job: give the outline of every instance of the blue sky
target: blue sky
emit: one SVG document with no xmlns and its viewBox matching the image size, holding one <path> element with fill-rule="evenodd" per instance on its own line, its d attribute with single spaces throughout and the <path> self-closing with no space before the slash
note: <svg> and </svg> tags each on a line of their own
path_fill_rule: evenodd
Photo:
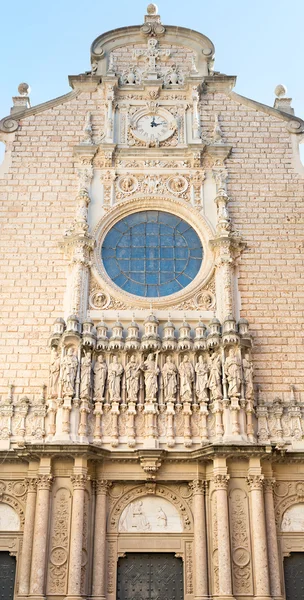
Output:
<svg viewBox="0 0 304 600">
<path fill-rule="evenodd" d="M 273 90 L 278 83 L 284 83 L 287 87 L 298 116 L 304 117 L 304 68 L 303 38 L 304 0 L 257 0 L 250 2 L 246 0 L 185 0 L 162 0 L 158 4 L 163 23 L 185 26 L 202 32 L 212 40 L 216 49 L 215 70 L 238 77 L 236 92 L 273 106 L 274 96 Z M 69 91 L 67 75 L 80 73 L 90 69 L 90 43 L 102 32 L 126 25 L 141 24 L 148 3 L 141 0 L 114 1 L 53 0 L 49 2 L 34 0 L 14 0 L 13 4 L 5 0 L 1 10 L 0 62 L 1 66 L 0 105 L 0 118 L 9 114 L 12 96 L 16 94 L 18 84 L 24 80 L 31 85 L 31 101 L 33 105 L 46 101 Z"/>
</svg>

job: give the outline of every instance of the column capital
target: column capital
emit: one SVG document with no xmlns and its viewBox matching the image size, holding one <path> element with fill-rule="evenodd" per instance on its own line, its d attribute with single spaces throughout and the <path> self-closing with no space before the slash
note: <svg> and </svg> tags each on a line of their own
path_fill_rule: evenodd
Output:
<svg viewBox="0 0 304 600">
<path fill-rule="evenodd" d="M 247 481 L 250 491 L 259 490 L 260 492 L 263 488 L 264 475 L 250 475 L 247 477 Z"/>
<path fill-rule="evenodd" d="M 213 476 L 213 481 L 215 489 L 219 490 L 222 489 L 227 490 L 230 477 L 230 475 L 226 474 L 217 474 Z"/>
<path fill-rule="evenodd" d="M 29 493 L 35 493 L 37 492 L 38 478 L 36 477 L 29 477 L 24 479 L 28 494 Z"/>
<path fill-rule="evenodd" d="M 37 478 L 37 486 L 38 490 L 48 490 L 48 492 L 51 488 L 53 480 L 53 478 L 51 474 L 39 474 Z"/>
<path fill-rule="evenodd" d="M 94 480 L 94 487 L 97 495 L 106 495 L 112 484 L 111 482 L 105 479 L 98 479 Z"/>
<path fill-rule="evenodd" d="M 204 495 L 206 487 L 206 482 L 203 480 L 197 479 L 195 479 L 189 483 L 189 487 L 190 487 L 193 493 L 193 495 L 200 494 L 200 495 Z"/>
<path fill-rule="evenodd" d="M 276 482 L 275 478 L 268 478 L 264 479 L 264 484 L 263 482 L 265 493 L 269 493 L 273 494 L 274 490 L 274 487 Z"/>
<path fill-rule="evenodd" d="M 87 487 L 86 486 L 88 480 L 88 476 L 85 474 L 75 474 L 71 476 L 71 480 L 73 487 L 74 490 L 81 489 L 79 490 L 83 490 Z"/>
</svg>

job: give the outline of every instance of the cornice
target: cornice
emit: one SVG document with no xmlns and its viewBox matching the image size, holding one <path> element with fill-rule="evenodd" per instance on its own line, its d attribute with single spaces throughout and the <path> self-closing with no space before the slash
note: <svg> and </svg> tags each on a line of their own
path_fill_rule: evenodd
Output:
<svg viewBox="0 0 304 600">
<path fill-rule="evenodd" d="M 232 91 L 230 91 L 227 95 L 236 102 L 250 107 L 257 111 L 261 111 L 269 115 L 287 122 L 288 124 L 288 130 L 292 133 L 299 134 L 304 132 L 304 121 L 300 118 L 288 113 L 281 111 L 277 109 L 248 98 L 238 94 Z"/>
<path fill-rule="evenodd" d="M 0 122 L 0 131 L 6 133 L 12 133 L 18 129 L 21 120 L 28 117 L 32 116 L 49 109 L 53 108 L 58 105 L 68 102 L 74 99 L 79 95 L 81 91 L 80 88 L 66 94 L 46 102 L 37 105 L 28 109 L 21 110 L 20 112 L 8 116 L 3 118 Z"/>
</svg>

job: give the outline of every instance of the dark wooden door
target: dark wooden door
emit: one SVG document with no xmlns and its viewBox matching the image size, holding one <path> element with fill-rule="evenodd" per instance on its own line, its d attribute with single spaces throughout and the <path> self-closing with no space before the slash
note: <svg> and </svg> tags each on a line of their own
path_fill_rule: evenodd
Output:
<svg viewBox="0 0 304 600">
<path fill-rule="evenodd" d="M 14 600 L 15 573 L 16 569 L 16 562 L 15 557 L 10 556 L 9 552 L 2 552 L 1 550 L 0 555 L 0 600 Z"/>
<path fill-rule="evenodd" d="M 286 557 L 284 560 L 284 572 L 285 582 L 286 596 L 286 600 L 304 600 L 304 553 L 298 552 L 300 553 L 291 553 L 290 557 Z"/>
<path fill-rule="evenodd" d="M 184 596 L 183 591 L 183 567 L 182 560 L 169 553 L 129 553 L 123 558 L 119 558 L 118 564 L 117 585 L 117 600 L 183 600 Z"/>
</svg>

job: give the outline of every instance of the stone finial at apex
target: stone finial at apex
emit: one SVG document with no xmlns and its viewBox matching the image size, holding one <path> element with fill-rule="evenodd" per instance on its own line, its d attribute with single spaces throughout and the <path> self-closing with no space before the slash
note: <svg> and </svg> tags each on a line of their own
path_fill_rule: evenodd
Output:
<svg viewBox="0 0 304 600">
<path fill-rule="evenodd" d="M 286 97 L 287 93 L 287 89 L 285 85 L 281 84 L 280 84 L 276 86 L 274 92 L 277 98 L 279 98 Z"/>
<path fill-rule="evenodd" d="M 19 95 L 23 97 L 24 96 L 29 96 L 31 90 L 30 85 L 24 82 L 19 84 L 18 89 Z"/>
<path fill-rule="evenodd" d="M 147 14 L 150 15 L 157 15 L 158 13 L 158 6 L 156 4 L 150 3 L 147 7 Z"/>
</svg>

